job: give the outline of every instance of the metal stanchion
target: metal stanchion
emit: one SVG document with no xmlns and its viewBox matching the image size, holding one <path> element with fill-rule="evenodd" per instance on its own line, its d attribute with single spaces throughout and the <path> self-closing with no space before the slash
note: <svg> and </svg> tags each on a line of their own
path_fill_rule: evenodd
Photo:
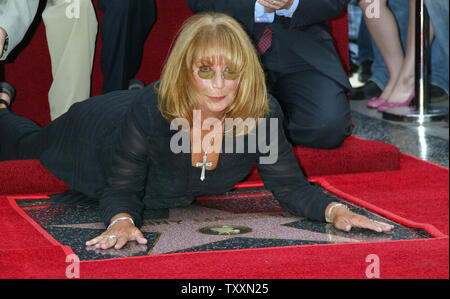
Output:
<svg viewBox="0 0 450 299">
<path fill-rule="evenodd" d="M 413 106 L 407 107 L 402 107 L 389 109 L 383 112 L 383 119 L 395 121 L 416 122 L 422 124 L 426 122 L 439 121 L 447 117 L 448 113 L 448 107 L 431 107 L 430 89 L 431 85 L 430 80 L 430 43 L 429 38 L 430 28 L 429 26 L 430 22 L 428 13 L 423 0 L 416 0 L 416 21 L 415 44 L 415 98 L 413 101 Z"/>
</svg>

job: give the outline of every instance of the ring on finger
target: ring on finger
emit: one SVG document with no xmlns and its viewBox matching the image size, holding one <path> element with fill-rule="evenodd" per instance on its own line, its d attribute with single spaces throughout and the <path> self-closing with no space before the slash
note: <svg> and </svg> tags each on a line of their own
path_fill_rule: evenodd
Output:
<svg viewBox="0 0 450 299">
<path fill-rule="evenodd" d="M 104 238 L 111 239 L 115 239 L 119 238 L 115 235 L 108 235 L 103 237 L 106 237 Z"/>
</svg>

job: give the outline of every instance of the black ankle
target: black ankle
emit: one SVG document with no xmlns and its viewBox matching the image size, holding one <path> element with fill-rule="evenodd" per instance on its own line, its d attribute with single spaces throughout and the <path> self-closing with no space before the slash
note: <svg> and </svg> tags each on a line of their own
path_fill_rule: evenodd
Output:
<svg viewBox="0 0 450 299">
<path fill-rule="evenodd" d="M 7 100 L 3 99 L 0 97 L 0 103 L 4 104 L 7 108 L 11 108 L 10 107 L 13 102 L 15 98 L 16 94 L 15 88 L 10 84 L 6 82 L 0 82 L 0 95 L 3 94 L 7 96 L 9 101 L 5 101 Z"/>
</svg>

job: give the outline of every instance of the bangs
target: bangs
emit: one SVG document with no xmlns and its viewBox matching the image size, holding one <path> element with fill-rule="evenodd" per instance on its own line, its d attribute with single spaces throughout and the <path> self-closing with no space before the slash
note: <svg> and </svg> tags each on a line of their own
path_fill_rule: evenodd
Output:
<svg viewBox="0 0 450 299">
<path fill-rule="evenodd" d="M 160 82 L 155 88 L 158 95 L 158 107 L 164 118 L 170 122 L 177 118 L 183 118 L 193 124 L 193 109 L 196 97 L 196 85 L 194 73 L 194 67 L 207 66 L 225 66 L 237 75 L 238 85 L 233 103 L 224 111 L 227 117 L 235 119 L 242 119 L 253 118 L 257 120 L 267 114 L 269 110 L 267 91 L 264 72 L 261 66 L 258 54 L 249 36 L 241 24 L 228 15 L 219 13 L 200 13 L 189 18 L 183 25 L 172 48 L 163 69 Z M 247 134 L 246 130 L 242 130 L 235 135 Z"/>
<path fill-rule="evenodd" d="M 230 30 L 221 25 L 216 25 L 201 31 L 197 35 L 192 41 L 192 50 L 189 56 L 186 60 L 187 66 L 190 70 L 193 65 L 203 65 L 212 66 L 220 64 L 226 65 L 230 69 L 240 75 L 243 71 L 245 69 L 246 61 L 242 47 L 241 40 Z"/>
</svg>

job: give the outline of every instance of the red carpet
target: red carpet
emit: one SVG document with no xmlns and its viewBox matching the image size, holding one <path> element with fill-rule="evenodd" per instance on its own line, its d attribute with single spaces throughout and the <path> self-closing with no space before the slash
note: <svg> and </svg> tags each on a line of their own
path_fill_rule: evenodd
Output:
<svg viewBox="0 0 450 299">
<path fill-rule="evenodd" d="M 448 234 L 449 228 L 448 169 L 402 154 L 400 154 L 400 164 L 397 170 L 347 174 L 317 176 L 310 179 L 320 183 L 329 190 L 344 198 L 397 221 L 405 224 L 424 228 L 436 238 L 430 239 L 363 243 L 297 246 L 274 248 L 171 254 L 145 257 L 123 258 L 100 261 L 83 261 L 80 265 L 80 278 L 366 278 L 366 269 L 369 265 L 365 258 L 374 253 L 380 258 L 380 278 L 449 278 L 449 245 Z M 17 205 L 12 198 L 0 197 L 0 278 L 65 278 L 70 261 L 66 263 L 66 254 L 71 253 L 71 249 L 60 245 L 31 220 Z M 354 141 L 365 142 L 357 138 L 350 138 Z M 20 182 L 8 181 L 12 184 L 20 184 Z M 253 184 L 261 184 L 254 179 Z M 55 188 L 62 185 L 54 184 Z M 333 150 L 328 153 L 333 156 Z"/>
<path fill-rule="evenodd" d="M 336 175 L 312 178 L 309 180 L 318 182 L 327 189 L 340 196 L 347 198 L 356 203 L 360 203 L 370 209 L 380 211 L 392 211 L 400 217 L 407 218 L 419 223 L 429 223 L 445 234 L 449 234 L 449 172 L 447 168 L 428 163 L 411 156 L 401 154 L 401 169 L 397 171 L 351 174 L 343 176 Z M 402 222 L 400 218 L 395 221 Z M 393 219 L 392 215 L 387 215 Z"/>
<path fill-rule="evenodd" d="M 66 191 L 68 187 L 62 182 L 55 177 L 40 164 L 38 160 L 27 160 L 23 161 L 8 161 L 0 162 L 0 195 L 25 194 L 37 194 L 60 193 Z"/>
<path fill-rule="evenodd" d="M 339 149 L 327 150 L 314 149 L 301 146 L 294 147 L 293 150 L 302 169 L 307 177 L 316 176 L 322 176 L 338 174 L 373 172 L 396 170 L 400 168 L 400 153 L 398 148 L 382 142 L 360 139 L 354 136 L 350 136 Z M 262 183 L 255 167 L 250 173 L 246 180 L 236 186 L 241 188 L 252 187 L 261 187 Z"/>
</svg>

